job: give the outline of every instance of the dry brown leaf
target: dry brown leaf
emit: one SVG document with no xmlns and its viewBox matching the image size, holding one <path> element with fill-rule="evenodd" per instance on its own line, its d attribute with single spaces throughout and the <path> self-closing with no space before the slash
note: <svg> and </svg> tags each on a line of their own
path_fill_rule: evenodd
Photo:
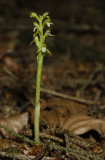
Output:
<svg viewBox="0 0 105 160">
<path fill-rule="evenodd" d="M 75 115 L 69 118 L 65 124 L 64 124 L 63 128 L 68 130 L 75 134 L 80 135 L 85 133 L 91 130 L 95 130 L 102 133 L 105 133 L 105 120 L 103 119 L 96 119 L 92 117 L 85 115 L 81 114 L 79 115 Z"/>
<path fill-rule="evenodd" d="M 59 125 L 59 118 L 56 111 L 53 109 L 49 110 L 51 111 L 47 110 L 43 110 L 41 113 L 41 120 L 47 121 L 49 123 L 53 123 L 55 125 Z"/>
<path fill-rule="evenodd" d="M 54 125 L 58 125 L 62 127 L 64 124 L 72 114 L 76 114 L 80 113 L 83 114 L 81 113 L 86 113 L 87 109 L 87 108 L 84 104 L 80 104 L 76 102 L 68 100 L 65 99 L 65 100 L 58 98 L 54 98 L 47 101 L 48 102 L 43 102 L 42 104 L 41 119 L 45 120 L 50 123 L 53 123 Z"/>
<path fill-rule="evenodd" d="M 3 120 L 4 119 L 0 119 L 0 124 L 4 125 L 6 127 L 11 130 L 15 131 L 17 134 L 23 127 L 24 126 L 27 124 L 28 120 L 28 112 L 24 112 L 26 113 L 19 114 L 15 116 L 11 117 L 8 118 Z M 2 136 L 3 135 L 5 137 L 10 137 L 10 135 L 7 131 L 2 128 L 0 128 L 0 135 Z"/>
<path fill-rule="evenodd" d="M 39 119 L 47 121 L 49 123 L 53 123 L 55 126 L 58 125 L 62 127 L 64 124 L 69 118 L 72 114 L 76 114 L 81 113 L 81 114 L 86 113 L 87 109 L 87 107 L 85 105 L 77 103 L 78 102 L 74 102 L 69 100 L 63 100 L 59 98 L 55 98 L 51 99 L 42 103 L 41 108 L 41 118 Z M 30 108 L 29 110 L 30 114 L 31 123 L 34 123 L 34 108 Z"/>
</svg>

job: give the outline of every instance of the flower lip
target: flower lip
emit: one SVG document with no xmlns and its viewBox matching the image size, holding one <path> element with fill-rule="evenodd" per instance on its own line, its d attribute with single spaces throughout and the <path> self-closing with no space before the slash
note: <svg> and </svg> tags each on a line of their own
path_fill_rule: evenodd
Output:
<svg viewBox="0 0 105 160">
<path fill-rule="evenodd" d="M 46 52 L 46 47 L 42 47 L 42 52 Z"/>
<path fill-rule="evenodd" d="M 51 23 L 49 22 L 47 22 L 47 26 L 50 27 Z"/>
<path fill-rule="evenodd" d="M 38 37 L 38 36 L 36 36 L 35 38 L 37 41 Z"/>
</svg>

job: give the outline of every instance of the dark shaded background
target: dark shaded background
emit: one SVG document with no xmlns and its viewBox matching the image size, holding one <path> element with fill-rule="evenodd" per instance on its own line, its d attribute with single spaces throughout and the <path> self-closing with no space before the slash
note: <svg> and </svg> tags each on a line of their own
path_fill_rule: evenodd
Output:
<svg viewBox="0 0 105 160">
<path fill-rule="evenodd" d="M 47 11 L 49 11 L 51 18 L 55 25 L 53 27 L 52 31 L 56 36 L 56 37 L 48 40 L 48 43 L 49 47 L 54 54 L 61 54 L 70 53 L 71 58 L 79 58 L 85 60 L 95 60 L 104 61 L 105 63 L 105 1 L 103 0 L 90 0 L 92 1 L 86 0 L 28 0 L 30 1 L 24 0 L 9 0 L 11 1 L 4 0 L 0 0 L 0 33 L 4 33 L 9 32 L 18 31 L 18 36 L 14 38 L 19 38 L 19 43 L 17 43 L 17 45 L 21 43 L 22 44 L 26 45 L 26 48 L 32 39 L 32 31 L 33 29 L 32 20 L 29 16 L 30 12 L 33 11 L 39 14 L 41 14 Z M 4 43 L 6 41 L 4 40 L 1 35 L 0 41 Z"/>
</svg>

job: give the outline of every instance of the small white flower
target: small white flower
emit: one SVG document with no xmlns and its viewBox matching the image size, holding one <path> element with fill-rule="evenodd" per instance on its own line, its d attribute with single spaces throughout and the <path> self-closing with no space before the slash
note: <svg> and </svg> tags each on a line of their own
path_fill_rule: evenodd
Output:
<svg viewBox="0 0 105 160">
<path fill-rule="evenodd" d="M 33 32 L 35 32 L 37 28 L 38 27 L 34 27 Z"/>
<path fill-rule="evenodd" d="M 42 52 L 46 52 L 46 47 L 42 47 Z"/>
<path fill-rule="evenodd" d="M 35 39 L 36 40 L 39 38 L 36 36 Z"/>
<path fill-rule="evenodd" d="M 51 36 L 51 33 L 49 31 L 48 35 Z"/>
<path fill-rule="evenodd" d="M 47 19 L 49 19 L 49 16 L 46 16 Z"/>
<path fill-rule="evenodd" d="M 47 22 L 47 26 L 50 27 L 51 23 L 50 25 L 50 22 Z"/>
</svg>

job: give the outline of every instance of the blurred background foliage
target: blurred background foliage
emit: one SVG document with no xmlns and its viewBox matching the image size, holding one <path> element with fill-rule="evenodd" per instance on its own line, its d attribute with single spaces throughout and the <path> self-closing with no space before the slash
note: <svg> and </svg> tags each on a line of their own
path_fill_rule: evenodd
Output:
<svg viewBox="0 0 105 160">
<path fill-rule="evenodd" d="M 49 47 L 54 55 L 58 55 L 70 54 L 70 58 L 75 59 L 89 60 L 90 61 L 92 60 L 105 62 L 105 1 L 103 0 L 90 0 L 92 1 L 84 0 L 28 0 L 9 0 L 11 1 L 4 0 L 0 0 L 0 31 L 1 35 L 2 33 L 17 31 L 18 33 L 19 43 L 23 44 L 27 47 L 30 42 L 32 41 L 32 33 L 33 27 L 32 20 L 29 16 L 31 11 L 38 12 L 36 13 L 41 14 L 47 11 L 51 13 L 50 14 L 51 18 L 55 25 L 52 27 L 53 29 L 52 33 L 56 35 L 56 37 L 48 39 L 48 43 Z M 5 40 L 1 36 L 0 41 L 4 43 Z"/>
</svg>

